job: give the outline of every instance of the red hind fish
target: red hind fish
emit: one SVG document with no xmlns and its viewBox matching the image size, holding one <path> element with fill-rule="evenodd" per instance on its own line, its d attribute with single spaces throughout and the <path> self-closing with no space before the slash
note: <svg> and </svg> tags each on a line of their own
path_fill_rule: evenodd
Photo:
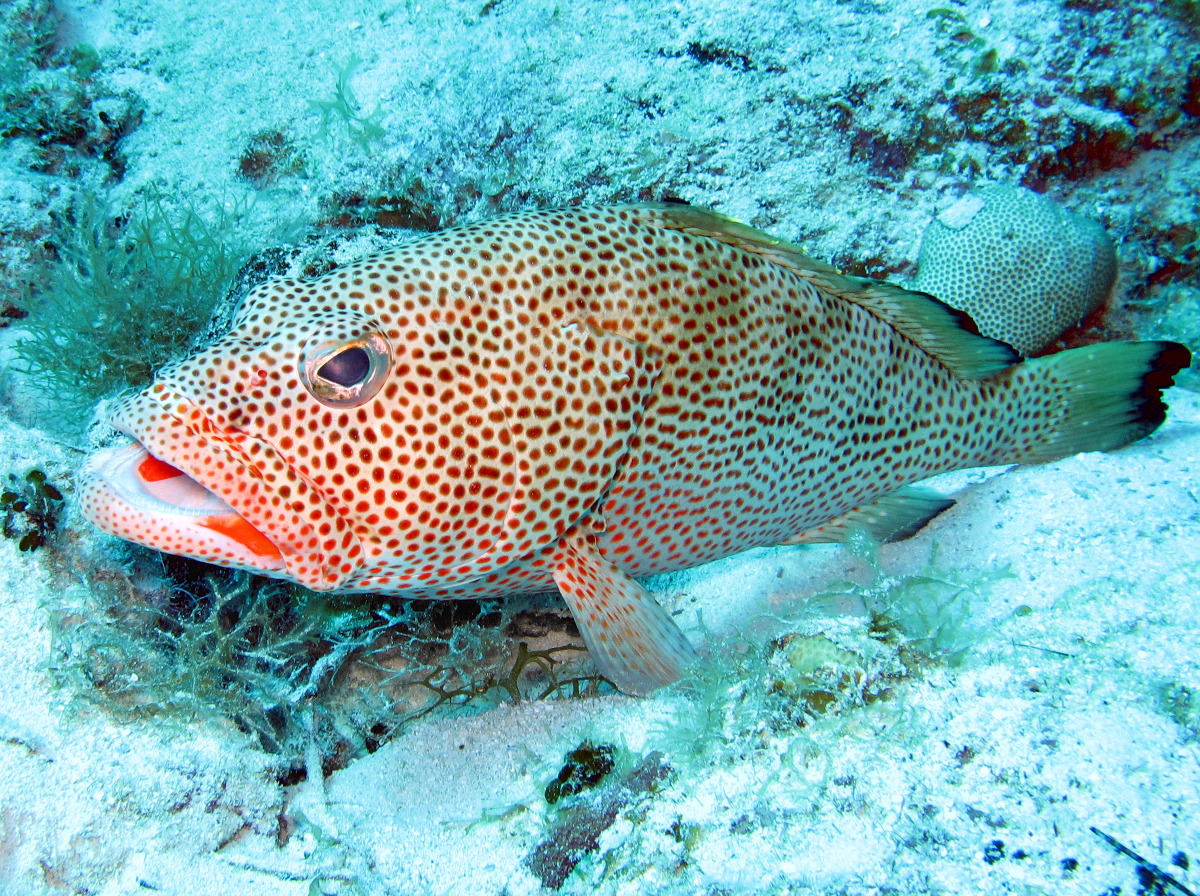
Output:
<svg viewBox="0 0 1200 896">
<path fill-rule="evenodd" d="M 694 653 L 684 634 L 634 577 L 689 567 L 759 546 L 838 539 L 853 525 L 882 536 L 914 530 L 948 503 L 904 485 L 944 471 L 992 464 L 1045 462 L 1081 451 L 1114 449 L 1147 435 L 1165 419 L 1161 393 L 1191 357 L 1185 347 L 1169 342 L 1112 343 L 1024 361 L 1007 345 L 979 336 L 969 318 L 932 298 L 879 281 L 844 276 L 788 244 L 701 208 L 665 204 L 520 213 L 431 235 L 309 281 L 277 280 L 249 293 L 227 335 L 159 374 L 151 387 L 118 403 L 111 422 L 131 437 L 127 445 L 94 454 L 79 479 L 83 510 L 103 530 L 160 550 L 296 581 L 313 589 L 389 593 L 422 598 L 475 597 L 557 589 L 566 601 L 600 670 L 625 692 L 643 693 L 678 678 Z"/>
</svg>

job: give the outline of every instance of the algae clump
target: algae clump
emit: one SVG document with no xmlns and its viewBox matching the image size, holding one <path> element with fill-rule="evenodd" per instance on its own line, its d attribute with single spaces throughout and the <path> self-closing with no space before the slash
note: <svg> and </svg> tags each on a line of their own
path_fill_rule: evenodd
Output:
<svg viewBox="0 0 1200 896">
<path fill-rule="evenodd" d="M 22 386 L 32 392 L 37 423 L 57 432 L 76 433 L 87 421 L 96 402 L 122 390 L 144 386 L 159 366 L 185 353 L 251 253 L 249 242 L 238 237 L 238 223 L 247 208 L 201 210 L 195 207 L 170 208 L 160 195 L 148 197 L 132 214 L 116 210 L 103 197 L 81 194 L 57 220 L 53 248 L 56 257 L 35 280 L 40 285 L 24 304 L 31 312 L 20 324 L 14 371 L 26 379 Z"/>
<path fill-rule="evenodd" d="M 11 486 L 0 493 L 0 532 L 4 537 L 17 539 L 19 551 L 32 551 L 46 544 L 48 538 L 58 525 L 63 496 L 59 489 L 47 480 L 44 472 L 33 468 L 20 478 L 14 472 L 7 475 Z"/>
</svg>

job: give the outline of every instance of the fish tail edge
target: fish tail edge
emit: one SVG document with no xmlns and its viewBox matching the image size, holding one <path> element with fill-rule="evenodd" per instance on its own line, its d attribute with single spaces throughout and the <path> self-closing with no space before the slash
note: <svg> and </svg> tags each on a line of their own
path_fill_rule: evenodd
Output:
<svg viewBox="0 0 1200 896">
<path fill-rule="evenodd" d="M 1149 435 L 1165 421 L 1167 407 L 1162 393 L 1173 385 L 1175 375 L 1191 363 L 1191 352 L 1182 344 L 1166 341 L 1105 343 L 1068 350 L 1057 354 L 1028 360 L 1020 365 L 1039 387 L 1054 391 L 1059 411 L 1047 433 L 1043 432 L 1029 452 L 1018 460 L 1027 463 L 1047 462 L 1084 451 L 1103 451 L 1117 449 Z"/>
</svg>

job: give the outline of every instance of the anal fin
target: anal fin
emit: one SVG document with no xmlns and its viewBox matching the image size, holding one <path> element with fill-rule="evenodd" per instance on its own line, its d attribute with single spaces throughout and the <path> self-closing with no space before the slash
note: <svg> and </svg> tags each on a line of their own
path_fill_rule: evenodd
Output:
<svg viewBox="0 0 1200 896">
<path fill-rule="evenodd" d="M 787 539 L 783 544 L 846 543 L 854 531 L 864 532 L 875 541 L 886 542 L 904 539 L 914 534 L 935 517 L 953 505 L 954 501 L 928 489 L 904 487 L 869 504 L 863 505 L 823 525 Z"/>
<path fill-rule="evenodd" d="M 694 651 L 684 634 L 651 594 L 631 577 L 601 554 L 593 535 L 576 530 L 566 534 L 560 539 L 552 561 L 552 575 L 572 613 L 590 653 L 600 672 L 626 694 L 643 695 L 678 680 L 695 657 Z"/>
</svg>

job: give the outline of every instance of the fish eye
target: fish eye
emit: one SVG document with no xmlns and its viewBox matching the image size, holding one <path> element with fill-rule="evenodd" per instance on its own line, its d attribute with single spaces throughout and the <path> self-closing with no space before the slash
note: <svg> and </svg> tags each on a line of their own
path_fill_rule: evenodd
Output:
<svg viewBox="0 0 1200 896">
<path fill-rule="evenodd" d="M 347 388 L 351 388 L 362 384 L 368 377 L 371 367 L 370 355 L 361 346 L 353 345 L 340 351 L 322 365 L 317 371 L 317 377 Z"/>
<path fill-rule="evenodd" d="M 391 357 L 388 345 L 380 333 L 373 332 L 346 340 L 313 339 L 304 350 L 301 367 L 301 378 L 308 391 L 325 406 L 343 408 L 360 406 L 374 396 L 383 385 L 391 365 Z"/>
</svg>

